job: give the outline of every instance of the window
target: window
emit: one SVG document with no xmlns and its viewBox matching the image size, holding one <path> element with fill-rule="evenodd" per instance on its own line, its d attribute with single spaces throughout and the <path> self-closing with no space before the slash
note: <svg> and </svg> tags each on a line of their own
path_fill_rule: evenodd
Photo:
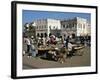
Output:
<svg viewBox="0 0 100 80">
<path fill-rule="evenodd" d="M 73 27 L 75 27 L 74 23 L 73 22 Z"/>
<path fill-rule="evenodd" d="M 56 29 L 58 29 L 58 26 L 56 26 Z"/>
<path fill-rule="evenodd" d="M 55 26 L 52 28 L 55 29 Z"/>
<path fill-rule="evenodd" d="M 67 24 L 67 28 L 69 28 L 69 24 Z"/>
<path fill-rule="evenodd" d="M 77 26 L 76 22 L 74 25 L 75 29 Z"/>
<path fill-rule="evenodd" d="M 44 36 L 47 37 L 47 33 L 44 33 Z"/>
<path fill-rule="evenodd" d="M 46 26 L 45 24 L 45 28 L 48 28 Z"/>
<path fill-rule="evenodd" d="M 43 25 L 42 28 L 43 30 Z"/>
<path fill-rule="evenodd" d="M 51 29 L 51 26 L 48 27 Z"/>
<path fill-rule="evenodd" d="M 39 34 L 39 33 L 37 33 L 37 37 L 41 36 Z"/>
<path fill-rule="evenodd" d="M 83 29 L 85 29 L 85 24 L 83 24 Z"/>
<path fill-rule="evenodd" d="M 78 24 L 78 28 L 80 28 L 80 24 Z"/>
<path fill-rule="evenodd" d="M 42 27 L 40 26 L 37 28 L 40 29 Z"/>
<path fill-rule="evenodd" d="M 43 38 L 43 33 L 41 33 L 41 38 Z"/>
<path fill-rule="evenodd" d="M 65 25 L 63 25 L 63 28 L 65 28 Z"/>
<path fill-rule="evenodd" d="M 38 25 L 37 28 L 38 30 Z"/>
<path fill-rule="evenodd" d="M 82 29 L 82 24 L 80 24 L 80 28 Z"/>
<path fill-rule="evenodd" d="M 71 24 L 69 24 L 69 28 L 72 28 Z"/>
<path fill-rule="evenodd" d="M 61 27 L 62 29 L 62 26 Z"/>
<path fill-rule="evenodd" d="M 67 28 L 67 25 L 64 26 Z"/>
<path fill-rule="evenodd" d="M 79 26 L 77 27 L 82 29 L 82 24 L 79 23 L 78 25 Z"/>
<path fill-rule="evenodd" d="M 66 28 L 68 28 L 68 25 L 66 25 Z"/>
</svg>

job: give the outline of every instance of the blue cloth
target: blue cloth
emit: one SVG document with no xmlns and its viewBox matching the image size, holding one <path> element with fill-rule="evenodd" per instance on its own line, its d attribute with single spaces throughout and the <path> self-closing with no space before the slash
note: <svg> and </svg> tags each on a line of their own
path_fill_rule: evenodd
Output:
<svg viewBox="0 0 100 80">
<path fill-rule="evenodd" d="M 33 57 L 37 57 L 36 56 L 37 53 L 35 48 L 34 45 L 31 45 L 31 51 L 29 52 L 31 52 Z"/>
</svg>

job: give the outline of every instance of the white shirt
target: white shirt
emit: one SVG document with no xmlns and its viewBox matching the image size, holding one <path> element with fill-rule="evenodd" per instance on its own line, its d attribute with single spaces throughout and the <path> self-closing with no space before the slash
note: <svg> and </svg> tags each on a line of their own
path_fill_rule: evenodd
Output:
<svg viewBox="0 0 100 80">
<path fill-rule="evenodd" d="M 27 37 L 26 39 L 26 43 L 27 45 L 31 45 L 30 41 Z"/>
<path fill-rule="evenodd" d="M 45 45 L 46 41 L 46 40 L 47 39 L 43 38 L 43 45 Z"/>
<path fill-rule="evenodd" d="M 71 51 L 73 46 L 71 43 L 68 43 L 68 51 Z"/>
</svg>

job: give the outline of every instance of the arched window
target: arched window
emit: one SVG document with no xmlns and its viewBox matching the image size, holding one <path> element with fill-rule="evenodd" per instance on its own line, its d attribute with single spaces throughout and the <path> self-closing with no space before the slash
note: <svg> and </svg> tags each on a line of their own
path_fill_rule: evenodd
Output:
<svg viewBox="0 0 100 80">
<path fill-rule="evenodd" d="M 41 36 L 39 34 L 39 33 L 37 33 L 37 37 Z"/>
<path fill-rule="evenodd" d="M 41 33 L 41 38 L 43 38 L 43 33 Z"/>
<path fill-rule="evenodd" d="M 47 28 L 45 24 L 45 30 Z"/>
<path fill-rule="evenodd" d="M 39 26 L 39 29 L 41 29 L 41 26 Z"/>
<path fill-rule="evenodd" d="M 63 28 L 65 28 L 65 25 L 63 25 Z"/>
<path fill-rule="evenodd" d="M 38 30 L 38 25 L 37 28 Z"/>
<path fill-rule="evenodd" d="M 55 29 L 55 26 L 53 26 L 53 29 Z"/>
<path fill-rule="evenodd" d="M 47 33 L 44 33 L 44 37 L 47 37 Z"/>
<path fill-rule="evenodd" d="M 85 24 L 83 24 L 83 29 L 85 29 Z"/>
<path fill-rule="evenodd" d="M 49 27 L 51 30 L 51 25 Z"/>
</svg>

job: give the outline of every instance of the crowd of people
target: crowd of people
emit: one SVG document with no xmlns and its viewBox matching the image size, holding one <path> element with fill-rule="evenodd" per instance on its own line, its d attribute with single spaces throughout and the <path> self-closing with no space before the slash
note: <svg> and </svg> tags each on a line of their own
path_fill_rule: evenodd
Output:
<svg viewBox="0 0 100 80">
<path fill-rule="evenodd" d="M 23 38 L 23 47 L 24 55 L 26 53 L 29 57 L 33 56 L 33 57 L 37 56 L 35 55 L 38 54 L 37 50 L 34 44 L 34 37 L 32 35 L 31 38 L 26 36 Z"/>
<path fill-rule="evenodd" d="M 56 60 L 63 59 L 62 62 L 66 60 L 65 59 L 63 55 L 61 54 L 64 53 L 65 55 L 66 51 L 66 50 L 65 51 L 62 49 L 65 49 L 67 49 L 69 53 L 68 54 L 72 56 L 73 55 L 75 54 L 72 54 L 76 52 L 75 51 L 74 47 L 79 46 L 76 44 L 81 44 L 85 46 L 90 46 L 91 38 L 90 36 L 82 36 L 76 37 L 71 35 L 69 36 L 64 35 L 64 36 L 59 38 L 54 35 L 52 35 L 48 37 L 39 37 L 36 39 L 35 40 L 34 36 L 28 37 L 29 36 L 24 36 L 23 41 L 24 46 L 23 47 L 24 55 L 25 53 L 29 56 L 31 56 L 36 57 L 38 53 L 38 48 L 40 48 L 45 47 L 45 48 L 51 45 L 56 45 L 55 50 L 50 52 L 54 53 L 52 52 L 56 51 L 56 54 L 53 54 L 53 58 L 54 56 Z M 60 53 L 57 52 L 58 50 L 59 52 Z M 59 44 L 59 48 L 58 46 Z M 60 51 L 62 50 L 64 51 Z M 60 58 L 61 57 L 63 58 Z"/>
</svg>

